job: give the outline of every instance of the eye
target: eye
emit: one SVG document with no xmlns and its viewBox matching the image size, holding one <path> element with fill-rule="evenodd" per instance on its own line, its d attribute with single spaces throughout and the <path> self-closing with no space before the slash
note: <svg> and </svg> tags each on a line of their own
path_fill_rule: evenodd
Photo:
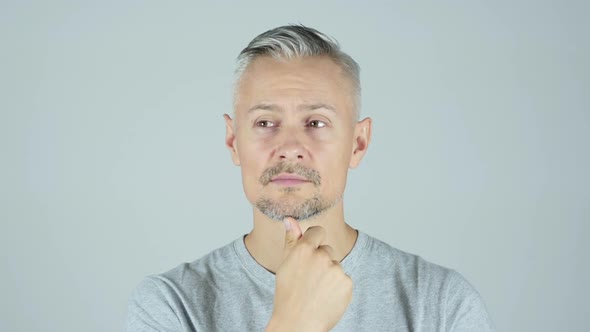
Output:
<svg viewBox="0 0 590 332">
<path fill-rule="evenodd" d="M 257 121 L 256 124 L 257 127 L 261 127 L 265 128 L 270 127 L 275 127 L 275 124 L 273 122 L 266 120 L 260 120 L 262 121 Z"/>
<path fill-rule="evenodd" d="M 317 128 L 321 128 L 326 126 L 326 123 L 322 121 L 318 120 L 310 120 L 307 125 L 310 127 Z"/>
</svg>

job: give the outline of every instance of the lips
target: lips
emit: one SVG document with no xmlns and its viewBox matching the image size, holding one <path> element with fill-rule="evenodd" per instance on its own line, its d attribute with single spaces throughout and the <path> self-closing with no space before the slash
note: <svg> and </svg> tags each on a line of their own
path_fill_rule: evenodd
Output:
<svg viewBox="0 0 590 332">
<path fill-rule="evenodd" d="M 280 175 L 276 176 L 271 179 L 271 183 L 272 183 L 280 185 L 296 185 L 311 182 L 304 177 L 293 174 L 278 174 Z"/>
<path fill-rule="evenodd" d="M 279 163 L 264 170 L 259 179 L 260 184 L 266 186 L 271 184 L 278 185 L 283 184 L 292 185 L 309 183 L 316 187 L 319 187 L 321 183 L 321 178 L 319 173 L 315 170 L 302 165 L 301 163 L 288 164 L 284 162 L 279 162 Z"/>
</svg>

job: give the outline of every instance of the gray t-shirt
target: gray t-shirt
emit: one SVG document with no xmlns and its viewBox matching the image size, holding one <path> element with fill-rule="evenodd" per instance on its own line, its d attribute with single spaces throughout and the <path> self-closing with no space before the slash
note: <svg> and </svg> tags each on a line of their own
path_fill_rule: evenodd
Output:
<svg viewBox="0 0 590 332">
<path fill-rule="evenodd" d="M 353 292 L 352 301 L 333 331 L 494 331 L 493 323 L 479 294 L 470 283 L 457 272 L 426 261 L 418 256 L 401 251 L 360 231 L 354 247 L 341 263 L 344 271 L 353 281 Z M 263 331 L 272 313 L 275 282 L 275 275 L 258 264 L 248 252 L 242 236 L 231 243 L 191 263 L 184 263 L 166 273 L 145 277 L 130 296 L 126 331 Z"/>
</svg>

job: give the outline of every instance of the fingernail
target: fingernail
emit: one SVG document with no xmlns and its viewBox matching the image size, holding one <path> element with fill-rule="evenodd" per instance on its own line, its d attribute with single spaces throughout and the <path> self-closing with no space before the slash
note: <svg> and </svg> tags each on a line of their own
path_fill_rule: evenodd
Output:
<svg viewBox="0 0 590 332">
<path fill-rule="evenodd" d="M 290 231 L 291 227 L 291 225 L 289 221 L 287 221 L 289 220 L 285 218 L 283 221 L 286 231 Z"/>
</svg>

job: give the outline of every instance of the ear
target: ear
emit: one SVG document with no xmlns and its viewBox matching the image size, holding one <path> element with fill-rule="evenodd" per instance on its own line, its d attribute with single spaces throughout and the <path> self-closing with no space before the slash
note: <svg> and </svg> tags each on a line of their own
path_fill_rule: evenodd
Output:
<svg viewBox="0 0 590 332">
<path fill-rule="evenodd" d="M 362 159 L 366 153 L 371 139 L 371 133 L 372 119 L 368 117 L 355 124 L 354 135 L 354 139 L 352 149 L 352 154 L 349 166 L 351 168 L 356 168 L 360 163 Z"/>
<path fill-rule="evenodd" d="M 224 114 L 223 116 L 225 120 L 226 126 L 226 131 L 225 144 L 229 151 L 230 151 L 232 160 L 235 165 L 238 166 L 240 165 L 239 157 L 237 147 L 236 138 L 235 134 L 233 121 L 228 114 Z"/>
</svg>

